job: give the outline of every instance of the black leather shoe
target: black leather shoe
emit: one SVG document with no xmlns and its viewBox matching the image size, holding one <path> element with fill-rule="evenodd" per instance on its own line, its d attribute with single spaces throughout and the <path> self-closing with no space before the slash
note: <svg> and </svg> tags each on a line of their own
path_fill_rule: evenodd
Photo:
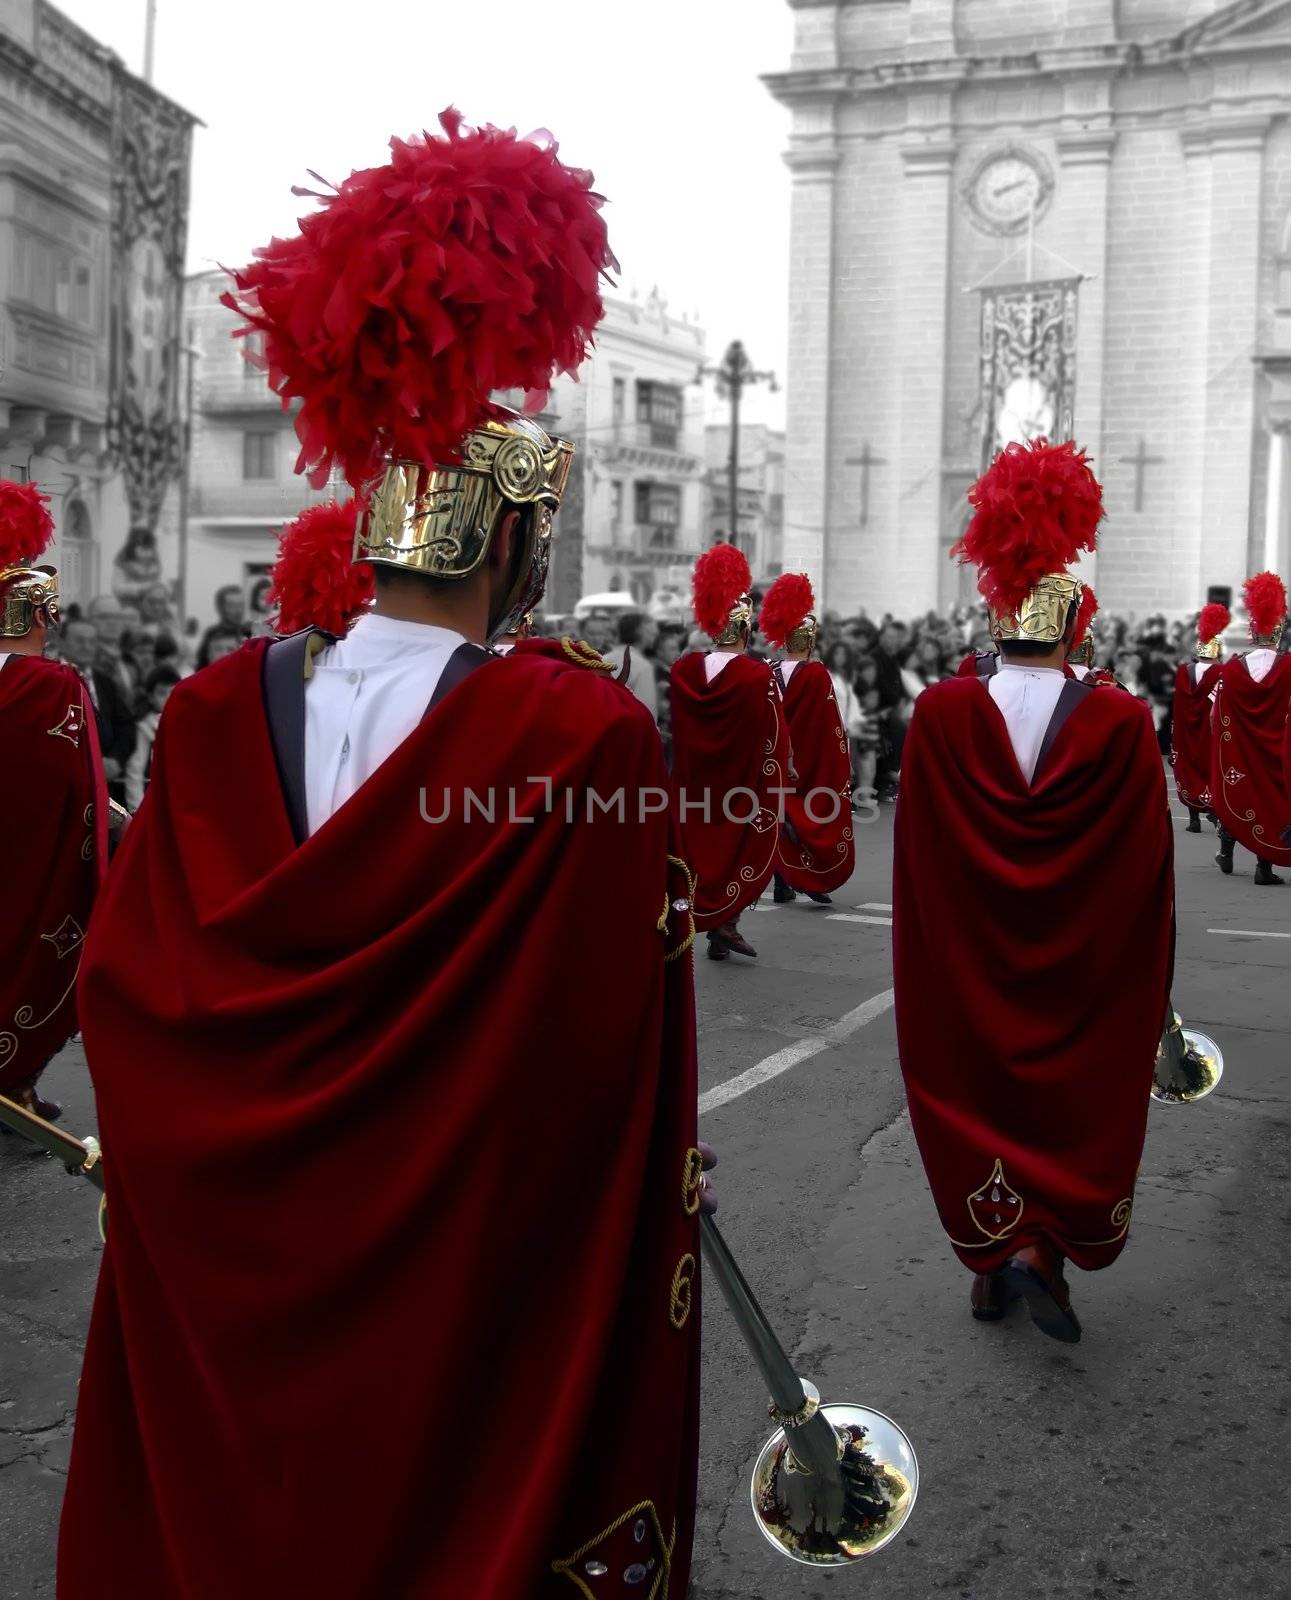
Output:
<svg viewBox="0 0 1291 1600">
<path fill-rule="evenodd" d="M 817 904 L 828 905 L 832 904 L 832 897 L 826 893 L 811 891 L 806 891 L 808 899 Z"/>
<path fill-rule="evenodd" d="M 1256 886 L 1279 886 L 1285 884 L 1285 879 L 1273 872 L 1271 863 L 1264 860 L 1257 860 L 1253 881 Z"/>
<path fill-rule="evenodd" d="M 1026 1300 L 1034 1325 L 1045 1334 L 1062 1342 L 1077 1344 L 1081 1337 L 1081 1325 L 1071 1305 L 1069 1291 L 1062 1272 L 1062 1257 L 1045 1242 L 1023 1248 L 1007 1262 L 1001 1274 L 1009 1292 Z"/>
<path fill-rule="evenodd" d="M 775 904 L 785 904 L 790 903 L 796 899 L 796 893 L 777 872 L 774 877 L 773 888 L 773 898 Z"/>
<path fill-rule="evenodd" d="M 1189 812 L 1189 820 L 1185 829 L 1186 832 L 1198 834 L 1202 831 L 1200 821 L 1199 813 L 1195 810 Z"/>
<path fill-rule="evenodd" d="M 1214 858 L 1221 871 L 1224 875 L 1230 875 L 1233 870 L 1233 845 L 1231 841 L 1226 842 L 1221 839 L 1221 846 Z"/>
<path fill-rule="evenodd" d="M 729 951 L 715 936 L 711 931 L 708 936 L 708 956 L 709 960 L 722 961 L 728 959 Z"/>
<path fill-rule="evenodd" d="M 1002 1273 L 976 1274 L 973 1280 L 970 1300 L 972 1315 L 976 1320 L 994 1322 L 1004 1318 L 1012 1298 Z"/>
</svg>

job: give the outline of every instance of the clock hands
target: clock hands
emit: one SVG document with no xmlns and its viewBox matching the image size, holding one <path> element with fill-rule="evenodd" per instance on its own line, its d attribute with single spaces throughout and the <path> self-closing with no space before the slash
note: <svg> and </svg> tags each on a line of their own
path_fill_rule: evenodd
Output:
<svg viewBox="0 0 1291 1600">
<path fill-rule="evenodd" d="M 992 190 L 992 199 L 998 200 L 1018 189 L 1028 186 L 1031 181 L 1030 177 L 1022 177 Z"/>
</svg>

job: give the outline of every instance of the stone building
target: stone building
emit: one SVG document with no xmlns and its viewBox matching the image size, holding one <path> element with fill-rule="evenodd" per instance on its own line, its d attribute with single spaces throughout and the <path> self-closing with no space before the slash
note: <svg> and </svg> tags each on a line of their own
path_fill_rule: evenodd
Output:
<svg viewBox="0 0 1291 1600">
<path fill-rule="evenodd" d="M 113 586 L 114 563 L 132 527 L 157 533 L 161 505 L 180 465 L 179 311 L 187 218 L 191 116 L 127 71 L 123 63 L 44 0 L 0 0 L 0 474 L 37 483 L 50 497 L 57 533 L 51 557 L 61 568 L 64 600 L 84 602 Z M 162 568 L 174 577 L 175 544 L 163 539 Z"/>
<path fill-rule="evenodd" d="M 189 612 L 203 618 L 213 618 L 215 590 L 231 583 L 243 588 L 251 605 L 263 591 L 281 527 L 307 506 L 329 498 L 346 499 L 351 491 L 342 481 L 316 492 L 295 468 L 299 445 L 294 429 L 294 412 L 285 412 L 262 370 L 246 359 L 247 339 L 232 337 L 240 319 L 218 301 L 229 282 L 223 271 L 208 271 L 189 277 L 186 287 L 186 328 L 195 354 L 186 570 Z"/>
<path fill-rule="evenodd" d="M 757 583 L 777 577 L 782 570 L 784 503 L 785 434 L 766 425 L 743 423 L 739 430 L 738 523 L 735 540 L 747 555 Z M 730 539 L 729 478 L 730 429 L 728 424 L 711 424 L 704 430 L 708 488 L 704 546 Z"/>
<path fill-rule="evenodd" d="M 573 481 L 554 526 L 553 561 L 546 608 L 552 612 L 570 612 L 581 595 L 613 589 L 624 590 L 643 602 L 665 590 L 687 590 L 692 563 L 702 546 L 705 478 L 702 394 L 695 381 L 704 355 L 704 332 L 690 320 L 673 316 L 656 290 L 647 299 L 608 297 L 594 352 L 574 379 L 561 376 L 553 385 L 545 424 L 577 444 Z"/>
<path fill-rule="evenodd" d="M 965 520 L 964 490 L 1003 440 L 1044 432 L 1085 445 L 1105 486 L 1108 518 L 1091 572 L 1105 608 L 1194 610 L 1211 585 L 1236 587 L 1257 566 L 1291 567 L 1291 474 L 1286 460 L 1291 400 L 1291 0 L 790 0 L 797 30 L 790 70 L 768 77 L 769 90 L 792 111 L 791 315 L 784 564 L 824 577 L 826 605 L 915 612 L 971 593 L 971 577 L 946 560 Z"/>
</svg>

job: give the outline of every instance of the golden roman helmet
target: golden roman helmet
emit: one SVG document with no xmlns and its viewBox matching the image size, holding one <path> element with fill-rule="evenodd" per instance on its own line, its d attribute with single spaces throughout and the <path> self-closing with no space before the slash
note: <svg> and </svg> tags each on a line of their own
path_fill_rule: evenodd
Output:
<svg viewBox="0 0 1291 1600">
<path fill-rule="evenodd" d="M 1079 607 L 1083 589 L 1080 581 L 1064 573 L 1052 573 L 1044 576 L 1026 596 L 1015 612 L 1007 613 L 990 612 L 991 635 L 997 641 L 1011 642 L 1026 641 L 1055 645 L 1063 639 L 1072 605 Z"/>
<path fill-rule="evenodd" d="M 491 636 L 515 631 L 543 597 L 549 564 L 552 523 L 568 480 L 575 447 L 568 441 L 550 436 L 532 420 L 501 409 L 465 437 L 459 463 L 450 466 L 428 465 L 406 460 L 392 460 L 370 489 L 356 528 L 355 559 L 443 580 L 464 579 L 479 570 L 507 513 L 519 512 L 521 548 L 515 578 L 490 627 Z"/>
<path fill-rule="evenodd" d="M 811 612 L 807 613 L 799 627 L 791 631 L 785 641 L 785 650 L 789 653 L 805 652 L 810 655 L 814 649 L 818 626 L 818 618 Z"/>
<path fill-rule="evenodd" d="M 28 635 L 39 619 L 47 628 L 55 627 L 59 620 L 58 594 L 59 590 L 57 570 L 50 566 L 16 566 L 0 567 L 0 638 L 22 638 Z"/>
<path fill-rule="evenodd" d="M 720 633 L 714 636 L 714 643 L 719 646 L 737 643 L 749 636 L 753 629 L 754 607 L 752 594 L 747 592 L 740 595 L 730 609 L 726 624 Z"/>
<path fill-rule="evenodd" d="M 1198 641 L 1195 648 L 1195 658 L 1200 661 L 1214 661 L 1220 659 L 1222 648 L 1222 640 L 1217 636 L 1205 642 Z"/>
<path fill-rule="evenodd" d="M 1070 649 L 1067 656 L 1067 661 L 1093 668 L 1094 654 L 1095 647 L 1092 633 L 1087 632 L 1084 638 Z"/>
</svg>

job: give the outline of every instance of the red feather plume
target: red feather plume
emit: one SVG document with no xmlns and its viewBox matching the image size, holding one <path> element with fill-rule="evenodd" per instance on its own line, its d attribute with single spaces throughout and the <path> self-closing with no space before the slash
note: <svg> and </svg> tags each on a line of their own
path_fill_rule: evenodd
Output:
<svg viewBox="0 0 1291 1600">
<path fill-rule="evenodd" d="M 1081 551 L 1095 551 L 1098 525 L 1103 515 L 1102 491 L 1084 453 L 1071 442 L 1053 444 L 1041 439 L 1011 444 L 1001 451 L 967 494 L 975 513 L 964 535 L 950 554 L 980 567 L 978 590 L 998 615 L 1015 612 L 1043 575 L 1065 570 Z"/>
<path fill-rule="evenodd" d="M 729 544 L 718 544 L 702 554 L 695 564 L 692 583 L 693 610 L 699 627 L 711 636 L 719 635 L 726 625 L 731 608 L 741 595 L 750 592 L 752 584 L 751 571 L 746 557 L 737 547 Z"/>
<path fill-rule="evenodd" d="M 1085 638 L 1099 609 L 1099 604 L 1094 590 L 1089 584 L 1083 584 L 1081 601 L 1078 609 L 1076 626 L 1073 638 L 1073 644 L 1080 644 Z"/>
<path fill-rule="evenodd" d="M 1285 585 L 1279 575 L 1266 571 L 1247 579 L 1243 587 L 1243 598 L 1248 612 L 1251 634 L 1255 637 L 1269 637 L 1287 615 L 1287 593 Z"/>
<path fill-rule="evenodd" d="M 357 502 L 352 499 L 344 503 L 329 502 L 309 508 L 281 531 L 277 561 L 273 567 L 269 603 L 278 607 L 278 627 L 285 634 L 313 626 L 342 637 L 376 592 L 373 566 L 353 561 Z"/>
<path fill-rule="evenodd" d="M 49 498 L 41 492 L 35 483 L 21 483 L 11 480 L 0 480 L 0 568 L 33 564 L 45 551 L 54 537 L 54 523 L 48 508 Z"/>
<path fill-rule="evenodd" d="M 1204 645 L 1210 643 L 1227 629 L 1231 622 L 1231 611 L 1219 602 L 1208 602 L 1199 613 L 1197 631 L 1199 643 Z"/>
<path fill-rule="evenodd" d="M 758 619 L 758 629 L 766 641 L 775 647 L 783 646 L 790 635 L 801 626 L 804 619 L 814 608 L 814 593 L 809 579 L 805 574 L 784 573 L 773 582 L 763 600 Z"/>
<path fill-rule="evenodd" d="M 335 464 L 356 489 L 372 478 L 386 455 L 427 462 L 454 462 L 465 434 L 497 409 L 488 400 L 494 390 L 546 391 L 554 371 L 573 372 L 584 360 L 603 309 L 599 280 L 615 264 L 590 173 L 564 166 L 549 138 L 535 143 L 494 127 L 465 128 L 457 110 L 448 109 L 439 118 L 444 135 L 392 140 L 389 164 L 352 173 L 288 239 L 274 239 L 239 273 L 222 301 L 245 320 L 238 333 L 262 332 L 267 379 L 286 407 L 299 400 L 297 469 L 321 487 Z"/>
</svg>

